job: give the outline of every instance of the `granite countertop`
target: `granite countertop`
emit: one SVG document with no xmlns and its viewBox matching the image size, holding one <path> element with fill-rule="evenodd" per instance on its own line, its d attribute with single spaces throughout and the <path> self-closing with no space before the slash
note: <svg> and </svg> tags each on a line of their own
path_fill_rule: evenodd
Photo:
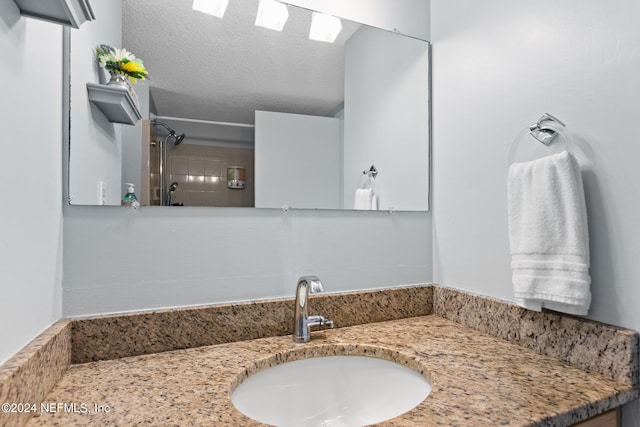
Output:
<svg viewBox="0 0 640 427">
<path fill-rule="evenodd" d="M 313 332 L 311 343 L 294 344 L 289 336 L 278 336 L 72 365 L 46 397 L 45 402 L 72 404 L 58 412 L 39 412 L 26 424 L 33 426 L 51 425 L 68 426 L 80 425 L 103 426 L 140 425 L 216 425 L 250 426 L 260 424 L 237 411 L 231 402 L 231 392 L 248 375 L 279 362 L 313 356 L 340 354 L 370 355 L 400 362 L 420 372 L 432 381 L 433 389 L 425 401 L 407 413 L 379 424 L 386 426 L 567 426 L 618 406 L 638 397 L 638 390 L 632 386 L 608 379 L 601 375 L 587 372 L 519 345 L 482 333 L 436 315 L 422 316 Z"/>
</svg>

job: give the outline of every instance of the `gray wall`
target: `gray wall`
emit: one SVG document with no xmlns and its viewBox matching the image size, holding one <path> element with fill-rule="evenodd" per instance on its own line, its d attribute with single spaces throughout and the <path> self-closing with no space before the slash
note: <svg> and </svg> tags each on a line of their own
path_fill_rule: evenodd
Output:
<svg viewBox="0 0 640 427">
<path fill-rule="evenodd" d="M 640 264 L 637 259 L 640 252 L 640 169 L 637 163 L 640 158 L 640 102 L 640 57 L 638 48 L 640 3 L 634 0 L 582 0 L 519 2 L 504 0 L 433 0 L 432 7 L 434 114 L 433 178 L 434 282 L 508 300 L 513 300 L 507 232 L 506 198 L 507 156 L 516 135 L 546 112 L 556 115 L 568 125 L 578 145 L 578 159 L 582 163 L 589 220 L 593 301 L 589 318 L 640 330 Z M 640 426 L 640 405 L 634 403 L 624 411 L 624 426 Z"/>
<path fill-rule="evenodd" d="M 122 193 L 125 188 L 124 183 L 133 183 L 135 188 L 136 195 L 140 198 L 142 186 L 141 183 L 142 145 L 143 137 L 143 130 L 142 121 L 138 121 L 134 126 L 122 126 L 121 133 L 122 142 L 121 147 L 122 156 L 121 169 L 121 185 L 118 190 Z M 149 119 L 150 92 L 147 79 L 147 81 L 139 82 L 135 85 L 134 89 L 139 102 L 140 109 L 143 119 Z M 119 198 L 115 200 L 115 204 L 120 204 L 122 194 L 118 194 Z"/>
<path fill-rule="evenodd" d="M 70 197 L 73 204 L 100 204 L 100 180 L 106 184 L 106 204 L 119 204 L 124 190 L 121 179 L 122 163 L 122 125 L 109 122 L 106 116 L 87 97 L 86 83 L 106 83 L 108 73 L 99 67 L 95 58 L 95 48 L 102 43 L 115 47 L 120 47 L 122 38 L 121 19 L 121 0 L 91 2 L 97 19 L 83 24 L 80 28 L 71 31 L 71 98 L 72 112 L 70 132 L 71 138 L 75 143 L 71 145 L 69 174 L 70 178 Z"/>
<path fill-rule="evenodd" d="M 326 292 L 362 289 L 429 282 L 431 277 L 431 226 L 428 214 L 420 212 L 371 212 L 292 210 L 286 213 L 278 209 L 224 208 L 144 208 L 134 211 L 126 207 L 69 207 L 65 212 L 64 279 L 64 315 L 70 316 L 273 297 L 293 296 L 297 278 L 305 274 L 315 274 L 322 278 Z"/>
<path fill-rule="evenodd" d="M 10 0 L 0 0 L 0 79 L 3 83 L 2 101 L 0 105 L 0 122 L 3 133 L 3 151 L 0 157 L 0 179 L 3 184 L 3 208 L 0 217 L 0 271 L 2 275 L 0 290 L 0 365 L 59 317 L 61 309 L 62 199 L 62 26 L 21 17 L 15 3 Z"/>
<path fill-rule="evenodd" d="M 429 44 L 423 41 L 368 27 L 362 27 L 345 43 L 344 164 L 344 183 L 343 206 L 348 209 L 353 208 L 355 191 L 359 188 L 369 188 L 368 177 L 361 173 L 374 164 L 379 172 L 374 184 L 379 210 L 427 210 L 429 206 L 429 146 L 424 142 L 429 140 Z"/>
<path fill-rule="evenodd" d="M 255 111 L 255 175 L 259 177 L 255 182 L 255 207 L 280 208 L 284 205 L 301 208 L 340 209 L 342 151 L 341 130 L 341 120 L 336 118 L 265 111 Z"/>
</svg>

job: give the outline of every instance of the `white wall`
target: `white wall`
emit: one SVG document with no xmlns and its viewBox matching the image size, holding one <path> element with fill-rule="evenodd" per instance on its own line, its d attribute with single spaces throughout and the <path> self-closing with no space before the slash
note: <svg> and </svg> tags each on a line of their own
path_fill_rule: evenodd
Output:
<svg viewBox="0 0 640 427">
<path fill-rule="evenodd" d="M 86 83 L 105 83 L 105 72 L 98 65 L 95 59 L 95 48 L 102 43 L 116 48 L 121 47 L 121 0 L 104 0 L 91 2 L 97 19 L 83 24 L 80 28 L 71 32 L 71 106 L 72 113 L 70 130 L 71 134 L 70 167 L 70 198 L 74 204 L 100 204 L 99 182 L 103 181 L 106 185 L 107 204 L 119 204 L 124 190 L 121 180 L 122 134 L 122 125 L 111 123 L 97 107 L 88 100 Z"/>
<path fill-rule="evenodd" d="M 65 209 L 64 282 L 64 315 L 69 316 L 238 300 L 293 295 L 296 277 L 303 274 L 318 274 L 324 282 L 327 292 L 429 282 L 431 278 L 431 215 L 423 212 L 408 213 L 320 211 L 291 211 L 285 215 L 281 210 L 187 207 L 176 209 L 144 207 L 137 212 L 122 207 L 70 206 Z M 387 26 L 402 28 L 405 23 L 401 16 L 412 22 L 421 21 L 421 28 L 429 28 L 428 8 L 418 7 L 413 0 L 395 6 L 394 13 L 385 17 Z M 102 8 L 111 0 L 93 0 L 94 8 Z M 375 8 L 359 7 L 365 15 Z M 77 143 L 72 137 L 71 148 Z"/>
<path fill-rule="evenodd" d="M 355 189 L 370 185 L 362 172 L 374 164 L 379 172 L 375 184 L 379 210 L 428 210 L 429 202 L 429 46 L 426 42 L 367 27 L 361 27 L 348 41 L 345 48 L 344 169 L 344 208 L 353 208 Z"/>
<path fill-rule="evenodd" d="M 335 118 L 262 111 L 255 111 L 255 175 L 261 178 L 255 182 L 255 206 L 261 208 L 281 208 L 286 205 L 297 208 L 310 208 L 339 209 L 341 205 L 340 194 L 342 161 L 341 120 Z"/>
<path fill-rule="evenodd" d="M 57 319 L 61 313 L 62 218 L 62 26 L 22 17 L 12 0 L 0 0 L 0 81 L 4 82 L 0 112 L 0 122 L 4 137 L 2 155 L 0 159 L 0 181 L 4 183 L 2 212 L 0 216 L 0 269 L 2 273 L 0 305 L 0 365 Z"/>
<path fill-rule="evenodd" d="M 640 157 L 640 102 L 640 28 L 636 19 L 640 14 L 640 3 L 635 0 L 608 2 L 589 0 L 518 2 L 506 0 L 433 0 L 432 4 L 434 157 L 433 164 L 434 282 L 513 301 L 510 275 L 506 209 L 507 153 L 516 135 L 545 112 L 553 114 L 565 122 L 578 140 L 588 206 L 593 300 L 589 318 L 640 330 L 640 264 L 637 260 L 640 249 L 640 169 L 637 164 Z M 624 408 L 624 426 L 640 426 L 640 405 L 636 403 Z"/>
</svg>

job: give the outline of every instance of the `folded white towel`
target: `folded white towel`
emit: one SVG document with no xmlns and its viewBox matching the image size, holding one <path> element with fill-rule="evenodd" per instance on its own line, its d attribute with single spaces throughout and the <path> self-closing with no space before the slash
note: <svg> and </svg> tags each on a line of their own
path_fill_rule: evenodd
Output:
<svg viewBox="0 0 640 427">
<path fill-rule="evenodd" d="M 377 198 L 373 190 L 374 189 L 357 189 L 355 194 L 354 205 L 354 209 L 359 210 L 377 210 Z"/>
<path fill-rule="evenodd" d="M 526 163 L 514 163 L 509 167 L 508 190 L 508 217 L 514 291 L 516 304 L 539 312 L 543 307 L 572 314 L 583 315 L 587 314 L 591 301 L 589 267 L 589 250 L 586 208 L 583 185 L 579 166 L 573 155 L 566 151 Z"/>
</svg>

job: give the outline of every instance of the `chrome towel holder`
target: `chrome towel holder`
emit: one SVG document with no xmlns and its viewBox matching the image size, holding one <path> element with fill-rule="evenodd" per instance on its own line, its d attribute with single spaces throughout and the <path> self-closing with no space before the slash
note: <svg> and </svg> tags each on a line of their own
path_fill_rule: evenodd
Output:
<svg viewBox="0 0 640 427">
<path fill-rule="evenodd" d="M 364 175 L 368 175 L 369 177 L 374 179 L 377 177 L 378 171 L 373 164 L 370 168 L 367 172 L 367 170 L 365 170 L 362 172 Z"/>
<path fill-rule="evenodd" d="M 565 150 L 570 152 L 573 147 L 573 141 L 570 133 L 566 125 L 561 120 L 548 113 L 544 113 L 538 121 L 529 126 L 524 128 L 515 138 L 509 150 L 508 159 L 508 164 L 510 165 L 515 162 L 523 162 L 535 159 Z M 543 145 L 524 143 L 525 137 L 527 133 Z M 556 138 L 559 134 L 560 138 Z"/>
<path fill-rule="evenodd" d="M 558 125 L 561 127 L 565 127 L 564 123 L 555 117 L 548 113 L 544 113 L 542 117 L 535 123 L 529 126 L 530 134 L 532 136 L 537 140 L 546 146 L 549 146 L 550 144 L 557 135 L 557 131 L 554 129 L 553 124 Z"/>
</svg>

